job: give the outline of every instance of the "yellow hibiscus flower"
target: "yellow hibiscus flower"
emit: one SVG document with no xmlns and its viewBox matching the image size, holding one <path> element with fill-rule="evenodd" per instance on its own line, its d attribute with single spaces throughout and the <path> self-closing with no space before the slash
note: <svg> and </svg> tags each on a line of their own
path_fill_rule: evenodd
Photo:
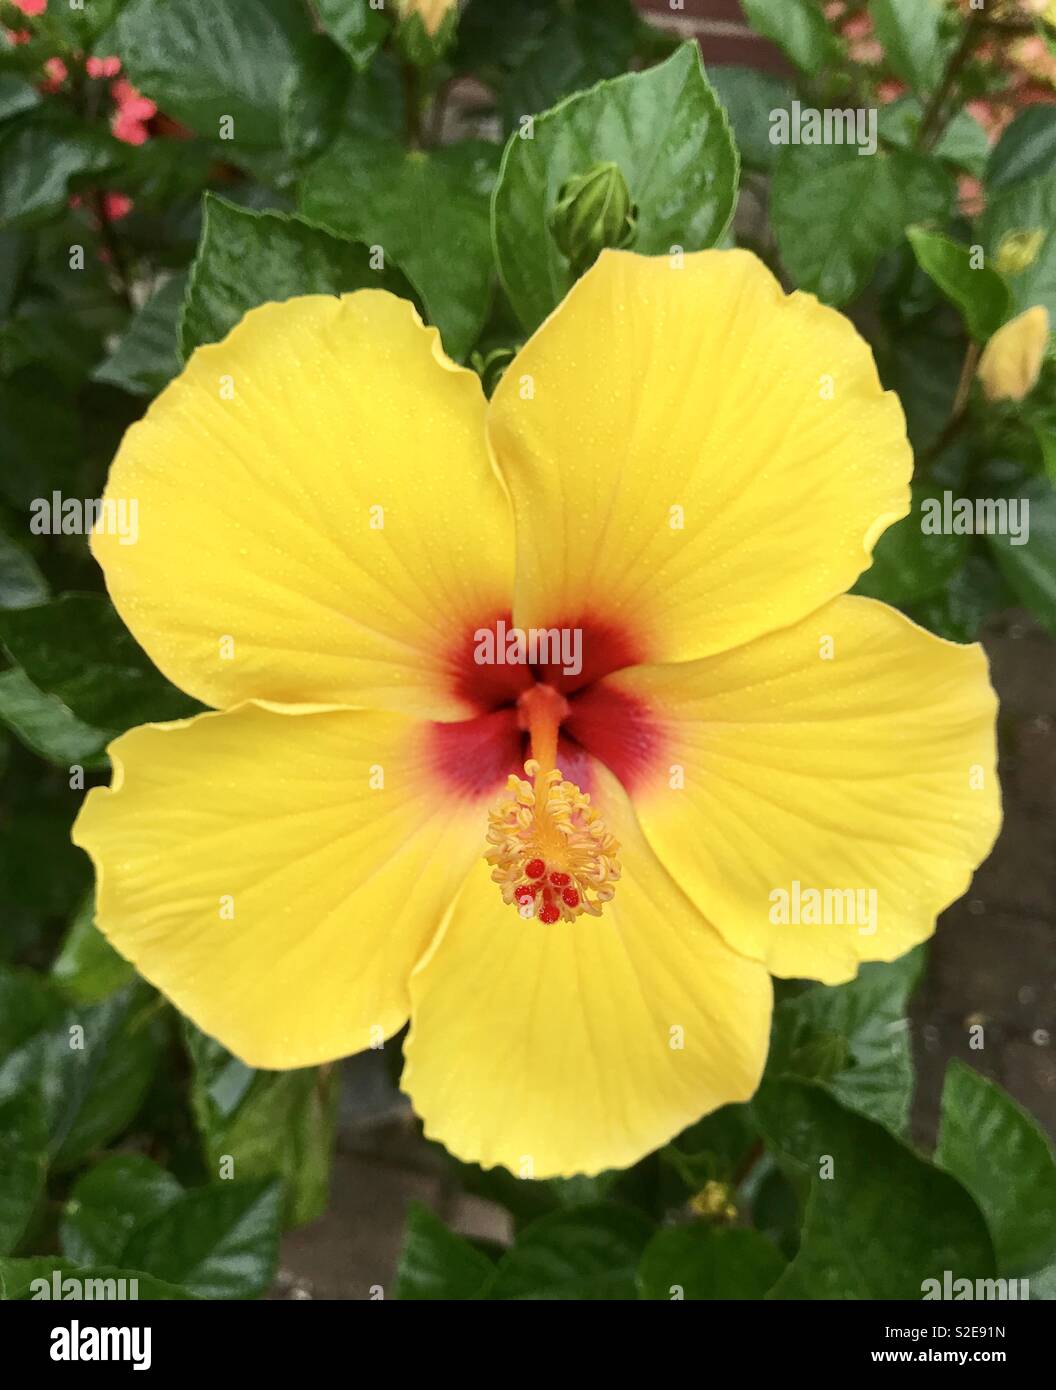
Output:
<svg viewBox="0 0 1056 1390">
<path fill-rule="evenodd" d="M 91 541 L 120 614 L 165 674 L 219 712 L 131 731 L 112 744 L 113 786 L 90 791 L 73 834 L 96 862 L 100 928 L 183 1012 L 252 1066 L 310 1065 L 376 1045 L 411 1020 L 402 1085 L 429 1133 L 461 1158 L 541 1178 L 628 1165 L 713 1108 L 752 1095 L 765 1062 L 771 1004 L 769 973 L 843 982 L 867 959 L 891 960 L 931 934 L 936 913 L 963 892 L 999 825 L 992 694 L 981 649 L 943 642 L 876 601 L 841 595 L 867 565 L 876 537 L 907 510 L 911 458 L 898 399 L 882 390 L 869 349 L 843 317 L 802 293 L 789 296 L 752 254 L 729 250 L 669 259 L 606 251 L 513 361 L 490 403 L 409 304 L 380 291 L 304 297 L 251 310 L 223 342 L 201 348 L 122 442 L 107 494 L 139 498 L 139 543 L 97 532 Z M 877 890 L 876 923 L 773 923 L 774 894 L 791 888 Z M 499 625 L 580 634 L 582 663 L 478 664 L 482 638 Z"/>
</svg>

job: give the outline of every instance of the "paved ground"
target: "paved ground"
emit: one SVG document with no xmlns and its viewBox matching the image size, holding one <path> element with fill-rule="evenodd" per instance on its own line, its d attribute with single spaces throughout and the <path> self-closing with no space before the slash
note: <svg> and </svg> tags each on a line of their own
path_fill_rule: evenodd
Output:
<svg viewBox="0 0 1056 1390">
<path fill-rule="evenodd" d="M 968 895 L 944 915 L 932 945 L 927 975 L 912 1009 L 919 1078 L 913 1133 L 925 1145 L 933 1136 L 943 1073 L 950 1057 L 959 1057 L 1001 1082 L 1056 1137 L 1056 809 L 1056 646 L 1025 619 L 1013 616 L 996 623 L 986 642 L 1001 703 L 1001 776 L 1005 798 L 1005 827 L 992 856 L 979 872 Z M 508 1233 L 504 1212 L 452 1188 L 438 1153 L 419 1139 L 413 1119 L 387 1081 L 379 1054 L 366 1054 L 348 1062 L 331 1209 L 323 1219 L 286 1237 L 276 1297 L 368 1298 L 390 1288 L 407 1206 L 414 1199 L 429 1204 L 457 1229 L 502 1240 Z M 971 1025 L 983 1025 L 983 1050 L 969 1048 Z"/>
</svg>

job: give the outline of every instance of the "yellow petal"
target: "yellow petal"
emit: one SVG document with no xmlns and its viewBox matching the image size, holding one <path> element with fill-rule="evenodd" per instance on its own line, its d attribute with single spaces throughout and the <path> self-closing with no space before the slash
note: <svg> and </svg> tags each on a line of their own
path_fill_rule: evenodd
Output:
<svg viewBox="0 0 1056 1390">
<path fill-rule="evenodd" d="M 483 862 L 472 872 L 437 942 L 412 977 L 412 1022 L 402 1083 L 427 1131 L 462 1160 L 507 1167 L 517 1175 L 541 1179 L 629 1165 L 711 1109 L 750 1097 L 758 1083 L 767 1049 L 772 991 L 764 969 L 729 950 L 670 879 L 645 844 L 619 785 L 595 763 L 598 804 L 622 846 L 623 877 L 601 916 L 547 926 L 503 904 Z"/>
<path fill-rule="evenodd" d="M 349 703 L 457 719 L 473 707 L 458 689 L 458 653 L 469 648 L 472 630 L 508 608 L 512 586 L 511 522 L 484 443 L 484 403 L 478 379 L 444 357 L 436 330 L 423 328 L 411 305 L 382 292 L 364 291 L 343 297 L 310 296 L 253 309 L 221 344 L 202 347 L 126 436 L 111 471 L 106 496 L 138 500 L 137 543 L 96 531 L 92 543 L 116 606 L 133 633 L 168 677 L 204 702 L 224 708 L 248 698 L 290 702 Z"/>
<path fill-rule="evenodd" d="M 825 607 L 805 621 L 732 652 L 696 663 L 624 671 L 604 683 L 647 704 L 664 737 L 663 774 L 654 772 L 633 798 L 646 837 L 673 876 L 734 947 L 766 961 L 773 974 L 839 983 L 855 975 L 860 960 L 891 960 L 932 934 L 936 914 L 967 889 L 973 871 L 991 849 L 1000 821 L 1000 793 L 995 767 L 995 701 L 981 647 L 955 645 L 926 633 L 894 610 L 871 600 L 847 596 Z M 822 894 L 817 913 L 805 889 Z"/>
<path fill-rule="evenodd" d="M 1035 306 L 1013 319 L 998 330 L 987 344 L 979 363 L 978 373 L 986 396 L 990 401 L 1009 400 L 1021 402 L 1037 384 L 1050 336 L 1050 321 L 1046 306 Z"/>
<path fill-rule="evenodd" d="M 911 460 L 901 407 L 880 385 L 870 350 L 846 319 L 802 292 L 787 297 L 769 271 L 747 251 L 709 251 L 677 261 L 606 251 L 511 364 L 488 409 L 489 435 L 514 503 L 518 550 L 515 614 L 521 627 L 585 621 L 621 630 L 636 659 L 685 660 L 724 650 L 797 620 L 848 588 L 868 564 L 873 544 L 885 527 L 908 512 Z"/>
<path fill-rule="evenodd" d="M 235 711 L 131 731 L 112 744 L 113 788 L 90 791 L 73 830 L 74 841 L 90 853 L 97 871 L 97 921 L 110 942 L 189 1017 L 251 1066 L 285 1068 L 313 1064 L 360 1050 L 401 1028 L 408 1014 L 407 978 L 480 849 L 485 810 L 470 798 L 439 794 L 428 727 L 398 715 L 342 710 L 276 710 L 248 704 Z"/>
</svg>

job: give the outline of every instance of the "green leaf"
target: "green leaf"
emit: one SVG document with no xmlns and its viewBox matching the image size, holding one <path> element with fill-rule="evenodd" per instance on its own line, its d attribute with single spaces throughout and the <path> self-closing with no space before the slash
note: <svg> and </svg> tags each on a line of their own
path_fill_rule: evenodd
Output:
<svg viewBox="0 0 1056 1390">
<path fill-rule="evenodd" d="M 122 1269 L 105 1266 L 81 1266 L 70 1260 L 52 1254 L 21 1259 L 0 1259 L 0 1300 L 27 1300 L 39 1296 L 54 1297 L 53 1292 L 43 1296 L 34 1286 L 35 1281 L 42 1280 L 49 1290 L 54 1290 L 54 1279 L 57 1274 L 60 1280 L 77 1279 L 78 1285 L 60 1285 L 60 1297 L 72 1299 L 113 1300 L 117 1295 L 117 1289 L 110 1282 L 124 1279 L 127 1293 L 131 1296 L 132 1281 L 136 1281 L 136 1297 L 140 1300 L 161 1300 L 188 1299 L 194 1296 L 185 1290 L 154 1278 L 136 1269 Z"/>
<path fill-rule="evenodd" d="M 207 1164 L 214 1176 L 221 1174 L 221 1160 L 230 1157 L 240 1178 L 280 1177 L 284 1179 L 285 1219 L 287 1225 L 303 1224 L 321 1215 L 327 1205 L 337 1097 L 336 1075 L 330 1067 L 306 1068 L 282 1072 L 253 1070 L 232 1056 L 220 1044 L 187 1024 L 184 1031 L 194 1067 L 192 1099 Z"/>
<path fill-rule="evenodd" d="M 75 1166 L 85 1155 L 122 1133 L 135 1118 L 153 1078 L 162 1043 L 151 1022 L 157 1008 L 154 992 L 138 981 L 100 1003 L 70 1012 L 59 1026 L 42 1039 L 42 1059 L 46 1109 L 48 1113 L 53 1165 L 63 1168 Z"/>
<path fill-rule="evenodd" d="M 507 132 L 517 126 L 523 116 L 544 111 L 568 95 L 626 71 L 631 64 L 639 31 L 638 17 L 631 0 L 576 0 L 571 4 L 552 4 L 542 6 L 547 21 L 533 47 L 506 75 L 501 87 L 501 100 Z M 510 23 L 506 14 L 496 16 L 501 26 Z"/>
<path fill-rule="evenodd" d="M 12 1097 L 0 1103 L 0 1255 L 11 1253 L 23 1236 L 43 1187 L 47 1164 L 47 1137 L 43 1105 L 39 1087 L 30 1083 Z"/>
<path fill-rule="evenodd" d="M 63 1253 L 80 1264 L 122 1265 L 124 1252 L 134 1231 L 168 1208 L 184 1191 L 176 1178 L 147 1157 L 137 1154 L 116 1154 L 108 1157 L 82 1175 L 74 1185 L 64 1207 L 60 1230 Z"/>
<path fill-rule="evenodd" d="M 959 1061 L 953 1059 L 947 1071 L 942 1095 L 940 1131 L 934 1162 L 958 1179 L 975 1199 L 986 1218 L 998 1257 L 998 1273 L 1003 1277 L 1018 1277 L 1038 1271 L 1056 1260 L 1056 1154 L 1035 1121 L 999 1087 Z"/>
<path fill-rule="evenodd" d="M 934 156 L 981 179 L 991 153 L 986 131 L 966 110 L 955 113 L 948 123 L 934 150 Z M 905 95 L 879 110 L 878 128 L 881 140 L 902 149 L 911 149 L 915 145 L 924 116 L 923 106 L 915 96 Z"/>
<path fill-rule="evenodd" d="M 907 1126 L 914 1079 L 908 1022 L 905 1016 L 910 995 L 918 983 L 924 960 L 920 947 L 892 963 L 863 963 L 856 979 L 838 987 L 814 986 L 780 1003 L 776 1009 L 767 1076 L 795 1075 L 803 1079 L 819 1080 L 844 1105 L 901 1133 Z M 834 1038 L 844 1040 L 845 1048 L 836 1069 L 819 1078 L 823 1057 L 837 1055 L 818 1046 Z"/>
<path fill-rule="evenodd" d="M 369 0 L 316 0 L 315 7 L 324 29 L 344 50 L 358 69 L 367 67 L 386 37 L 389 29 L 390 19 L 385 10 L 372 7 Z"/>
<path fill-rule="evenodd" d="M 785 1081 L 764 1084 L 753 1103 L 760 1124 L 790 1170 L 811 1181 L 799 1252 L 769 1296 L 784 1299 L 921 1299 L 927 1279 L 942 1278 L 944 1269 L 968 1279 L 993 1276 L 993 1249 L 982 1217 L 968 1193 L 955 1180 L 926 1162 L 880 1125 L 850 1112 L 814 1085 Z"/>
<path fill-rule="evenodd" d="M 120 55 L 131 82 L 163 110 L 203 136 L 218 140 L 222 134 L 221 119 L 229 116 L 233 122 L 232 137 L 224 143 L 236 163 L 242 148 L 278 147 L 282 141 L 282 91 L 313 37 L 307 9 L 296 0 L 256 0 L 250 5 L 217 4 L 214 0 L 169 0 L 160 8 L 153 0 L 129 0 L 115 26 L 113 51 Z"/>
<path fill-rule="evenodd" d="M 277 1266 L 282 1202 L 281 1183 L 258 1181 L 228 1181 L 181 1194 L 156 1216 L 131 1232 L 124 1258 L 129 1267 L 140 1268 L 162 1280 L 184 1287 L 199 1297 L 215 1299 L 256 1298 L 268 1289 Z"/>
<path fill-rule="evenodd" d="M 751 1229 L 724 1229 L 702 1224 L 663 1228 L 650 1241 L 643 1254 L 638 1274 L 641 1298 L 652 1300 L 761 1300 L 781 1275 L 786 1263 L 775 1247 L 762 1235 Z"/>
<path fill-rule="evenodd" d="M 627 1207 L 603 1204 L 550 1213 L 527 1225 L 500 1260 L 494 1276 L 483 1295 L 489 1299 L 598 1300 L 636 1297 L 636 1272 L 643 1251 L 655 1228 L 645 1217 Z"/>
<path fill-rule="evenodd" d="M 825 303 L 840 306 L 855 298 L 866 287 L 882 255 L 900 243 L 909 224 L 944 219 L 952 203 L 954 187 L 949 175 L 932 160 L 902 151 L 862 157 L 853 146 L 787 146 L 782 151 L 772 185 L 772 216 L 782 259 L 798 286 L 816 293 Z"/>
<path fill-rule="evenodd" d="M 876 37 L 885 49 L 885 63 L 918 93 L 929 93 L 938 85 L 944 69 L 949 45 L 943 34 L 944 12 L 939 0 L 870 0 L 869 9 L 873 20 Z"/>
<path fill-rule="evenodd" d="M 796 92 L 790 82 L 757 70 L 735 66 L 710 66 L 706 67 L 706 75 L 728 116 L 742 162 L 747 167 L 770 173 L 775 167 L 781 148 L 771 140 L 771 112 L 783 109 L 789 111 Z"/>
<path fill-rule="evenodd" d="M 0 530 L 0 609 L 21 608 L 46 602 L 50 595 L 49 587 L 41 571 L 27 551 Z"/>
<path fill-rule="evenodd" d="M 178 719 L 196 711 L 195 703 L 165 680 L 135 642 L 105 598 L 91 594 L 65 594 L 47 604 L 0 613 L 0 639 L 35 687 L 60 699 L 77 718 L 95 728 L 113 733 L 147 722 Z"/>
<path fill-rule="evenodd" d="M 75 479 L 77 466 L 83 454 L 83 439 L 79 417 L 58 376 L 52 370 L 34 366 L 25 368 L 0 381 L 0 457 L 5 462 L 0 474 L 0 493 L 19 509 L 28 508 L 36 498 L 48 495 L 53 488 L 68 489 Z"/>
<path fill-rule="evenodd" d="M 1010 605 L 1011 597 L 990 556 L 984 553 L 970 553 L 965 563 L 947 582 L 941 590 L 913 608 L 909 614 L 923 626 L 948 640 L 965 643 L 977 640 L 984 621 L 992 614 Z"/>
<path fill-rule="evenodd" d="M 35 225 L 65 210 L 72 178 L 103 169 L 109 158 L 100 141 L 87 132 L 63 131 L 44 124 L 25 124 L 14 130 L 6 130 L 0 144 L 0 228 Z"/>
<path fill-rule="evenodd" d="M 448 1229 L 438 1217 L 416 1201 L 410 1206 L 396 1276 L 396 1297 L 402 1300 L 469 1300 L 477 1297 L 495 1269 L 492 1261 L 469 1242 Z"/>
<path fill-rule="evenodd" d="M 1047 178 L 1056 166 L 1056 110 L 1050 105 L 1033 105 L 1021 111 L 1004 132 L 990 155 L 984 180 L 990 195 L 1002 192 L 1024 182 Z"/>
<path fill-rule="evenodd" d="M 834 34 L 827 23 L 816 0 L 742 0 L 744 12 L 752 29 L 780 46 L 795 65 L 810 75 L 816 75 L 839 56 L 839 47 Z"/>
<path fill-rule="evenodd" d="M 385 256 L 401 268 L 421 296 L 429 319 L 440 329 L 446 350 L 459 360 L 465 357 L 483 327 L 491 292 L 492 265 L 488 205 L 499 150 L 481 141 L 468 141 L 427 151 L 408 151 L 395 141 L 371 139 L 358 135 L 342 135 L 308 171 L 301 186 L 301 212 L 338 233 L 384 250 Z"/>
<path fill-rule="evenodd" d="M 852 592 L 898 605 L 919 601 L 940 591 L 964 562 L 969 542 L 968 535 L 925 532 L 924 526 L 931 526 L 932 502 L 942 506 L 942 492 L 933 482 L 915 482 L 912 487 L 912 511 L 885 531 L 875 547 L 871 567 L 862 574 Z"/>
<path fill-rule="evenodd" d="M 618 164 L 639 212 L 633 249 L 642 254 L 668 254 L 675 245 L 690 253 L 716 244 L 729 225 L 736 199 L 739 162 L 725 115 L 707 80 L 696 45 L 684 44 L 661 66 L 623 76 L 576 95 L 535 119 L 531 139 L 514 133 L 506 146 L 492 207 L 492 227 L 500 275 L 513 307 L 527 330 L 534 329 L 564 297 L 575 278 L 548 229 L 551 213 L 565 182 L 608 160 Z"/>
<path fill-rule="evenodd" d="M 12 74 L 2 73 L 0 77 L 0 121 L 4 121 L 40 104 L 41 98 L 40 94 L 30 82 Z"/>
<path fill-rule="evenodd" d="M 107 760 L 102 751 L 112 736 L 112 732 L 94 728 L 77 719 L 58 697 L 40 691 L 19 668 L 0 672 L 0 721 L 31 751 L 43 758 L 64 767 L 105 767 Z"/>
<path fill-rule="evenodd" d="M 1050 632 L 1056 634 L 1056 489 L 1046 478 L 1036 477 L 1025 481 L 1018 493 L 1019 501 L 1029 504 L 1029 538 L 1023 543 L 1014 543 L 1013 535 L 988 535 L 986 539 L 991 553 L 1009 586 L 1018 598 Z"/>
<path fill-rule="evenodd" d="M 370 248 L 331 233 L 300 218 L 272 212 L 254 212 L 207 193 L 205 198 L 201 240 L 192 270 L 181 327 L 182 350 L 186 357 L 199 344 L 221 340 L 248 310 L 264 303 L 312 293 L 338 294 L 362 288 L 382 288 L 408 298 L 410 290 L 402 275 L 394 267 L 372 270 Z"/>
<path fill-rule="evenodd" d="M 162 389 L 179 371 L 180 363 L 177 329 L 186 290 L 187 278 L 184 273 L 170 278 L 153 293 L 136 315 L 110 357 L 93 372 L 93 380 L 115 386 L 134 395 L 152 396 Z"/>
<path fill-rule="evenodd" d="M 1015 313 L 1043 303 L 1056 319 L 1056 172 L 1056 110 L 1039 105 L 1021 112 L 1004 133 L 992 152 L 986 170 L 987 207 L 981 223 L 981 232 L 990 257 L 997 257 L 1010 240 L 1025 233 L 1043 233 L 1033 264 L 1009 276 Z"/>
<path fill-rule="evenodd" d="M 977 342 L 985 343 L 1006 320 L 1011 304 L 1011 295 L 1005 282 L 996 271 L 985 265 L 975 267 L 971 250 L 943 236 L 929 233 L 919 227 L 911 227 L 908 233 L 910 242 L 919 265 L 936 283 L 947 297 L 961 310 L 971 335 Z"/>
<path fill-rule="evenodd" d="M 90 896 L 75 917 L 52 968 L 52 976 L 68 996 L 79 1003 L 91 1004 L 100 1002 L 131 982 L 135 976 L 134 967 L 116 951 L 95 924 L 94 902 Z"/>
</svg>

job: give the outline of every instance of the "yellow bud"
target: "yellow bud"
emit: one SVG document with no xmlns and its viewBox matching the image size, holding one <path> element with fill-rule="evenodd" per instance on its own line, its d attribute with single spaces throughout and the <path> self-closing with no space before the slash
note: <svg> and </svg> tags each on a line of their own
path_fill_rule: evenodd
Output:
<svg viewBox="0 0 1056 1390">
<path fill-rule="evenodd" d="M 704 1188 L 690 1199 L 690 1208 L 698 1216 L 715 1221 L 731 1221 L 737 1218 L 737 1209 L 730 1199 L 732 1195 L 732 1189 L 728 1184 L 715 1180 L 710 1180 L 705 1184 Z"/>
<path fill-rule="evenodd" d="M 400 17 L 406 19 L 415 14 L 419 16 L 427 33 L 432 37 L 436 35 L 448 13 L 457 7 L 458 0 L 398 0 Z"/>
<path fill-rule="evenodd" d="M 991 401 L 1011 400 L 1018 402 L 1023 400 L 1037 383 L 1050 334 L 1049 311 L 1043 306 L 1035 306 L 1006 324 L 993 335 L 983 352 L 978 371 L 985 395 Z"/>
<path fill-rule="evenodd" d="M 994 264 L 999 273 L 1006 275 L 1020 274 L 1034 264 L 1045 240 L 1046 232 L 1043 228 L 1030 231 L 1020 231 L 1007 233 L 1002 239 L 996 253 Z"/>
</svg>

